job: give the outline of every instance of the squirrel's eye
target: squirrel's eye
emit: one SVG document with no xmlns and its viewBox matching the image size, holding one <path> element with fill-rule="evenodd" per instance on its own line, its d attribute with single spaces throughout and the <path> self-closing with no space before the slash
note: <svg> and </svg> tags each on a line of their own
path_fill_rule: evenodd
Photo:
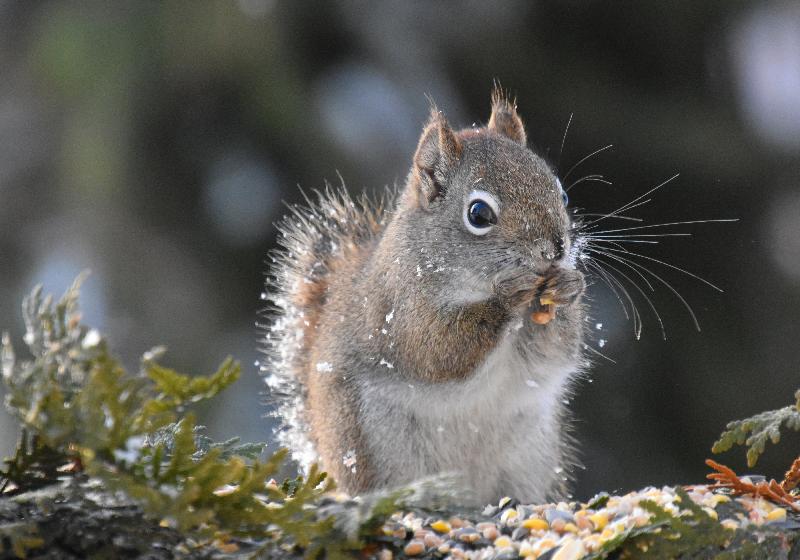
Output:
<svg viewBox="0 0 800 560">
<path fill-rule="evenodd" d="M 496 224 L 497 220 L 493 210 L 485 201 L 478 200 L 471 203 L 469 210 L 469 221 L 474 227 L 481 228 L 486 228 Z"/>
<path fill-rule="evenodd" d="M 490 193 L 483 191 L 472 191 L 466 199 L 466 203 L 463 214 L 465 227 L 472 233 L 476 235 L 483 235 L 489 232 L 498 222 L 499 204 Z"/>
<path fill-rule="evenodd" d="M 568 206 L 569 198 L 565 190 L 564 190 L 561 182 L 560 179 L 556 178 L 556 183 L 558 187 L 561 194 L 562 200 L 564 206 Z"/>
</svg>

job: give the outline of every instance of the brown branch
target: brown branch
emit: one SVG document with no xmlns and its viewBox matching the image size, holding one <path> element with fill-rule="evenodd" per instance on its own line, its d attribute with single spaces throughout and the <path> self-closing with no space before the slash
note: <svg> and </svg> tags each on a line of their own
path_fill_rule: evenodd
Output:
<svg viewBox="0 0 800 560">
<path fill-rule="evenodd" d="M 784 480 L 780 483 L 783 490 L 787 492 L 790 492 L 796 488 L 800 482 L 800 457 L 795 459 L 790 468 L 784 475 Z"/>
<path fill-rule="evenodd" d="M 716 471 L 707 475 L 708 479 L 715 481 L 709 488 L 726 488 L 731 490 L 734 495 L 751 495 L 755 497 L 763 497 L 781 505 L 789 507 L 800 512 L 800 506 L 797 502 L 797 497 L 786 491 L 782 485 L 773 479 L 768 482 L 762 481 L 755 484 L 741 479 L 733 470 L 710 459 L 706 459 L 706 464 Z"/>
</svg>

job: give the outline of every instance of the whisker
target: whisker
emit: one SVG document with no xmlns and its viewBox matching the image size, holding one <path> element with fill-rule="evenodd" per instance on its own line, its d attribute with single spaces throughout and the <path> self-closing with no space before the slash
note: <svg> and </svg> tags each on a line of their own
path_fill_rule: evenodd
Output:
<svg viewBox="0 0 800 560">
<path fill-rule="evenodd" d="M 622 251 L 626 251 L 625 246 L 616 241 L 607 241 L 605 242 L 607 245 L 611 245 L 616 247 L 620 250 Z M 590 240 L 586 242 L 586 246 L 589 247 L 595 246 L 595 243 L 593 243 L 593 240 Z"/>
<path fill-rule="evenodd" d="M 657 185 L 641 195 L 635 198 L 628 203 L 624 205 L 616 210 L 610 213 L 609 215 L 614 215 L 625 211 L 632 208 L 634 203 L 638 202 L 657 190 L 668 184 L 681 175 L 677 172 L 676 174 Z M 599 222 L 605 218 L 599 218 L 591 223 Z"/>
<path fill-rule="evenodd" d="M 568 122 L 565 129 L 560 147 L 558 158 L 557 168 L 560 166 L 561 158 L 562 157 L 566 139 L 573 117 L 574 113 L 571 113 L 569 117 Z"/>
<path fill-rule="evenodd" d="M 634 333 L 637 340 L 640 339 L 643 325 L 640 313 L 633 299 L 627 289 L 620 280 L 615 277 L 614 274 L 604 269 L 603 273 L 607 275 L 610 280 L 613 281 L 622 292 L 630 304 L 633 320 Z M 599 265 L 601 261 L 595 261 L 598 265 L 598 270 L 602 269 Z M 603 263 L 608 267 L 608 263 Z"/>
<path fill-rule="evenodd" d="M 621 263 L 625 264 L 625 260 L 617 256 L 597 248 L 592 248 L 594 249 L 589 249 L 589 251 L 611 258 Z M 642 273 L 632 267 L 628 264 L 626 264 L 627 267 L 632 269 L 645 283 L 652 293 L 655 291 L 651 283 L 647 279 Z"/>
<path fill-rule="evenodd" d="M 587 239 L 600 243 L 611 243 L 615 244 L 624 243 L 636 243 L 655 244 L 659 244 L 661 241 L 653 240 L 625 239 L 617 239 L 595 238 L 591 238 L 587 237 Z"/>
<path fill-rule="evenodd" d="M 627 259 L 626 259 L 632 266 L 636 266 L 649 274 L 666 286 L 682 303 L 689 313 L 697 331 L 700 332 L 701 330 L 698 320 L 692 308 L 685 299 L 670 283 L 663 279 L 663 278 L 646 267 L 637 262 Z"/>
<path fill-rule="evenodd" d="M 630 316 L 626 307 L 621 297 L 612 283 L 606 278 L 605 273 L 599 266 L 598 264 L 592 261 L 587 261 L 586 263 L 587 267 L 589 267 L 600 275 L 600 279 L 607 285 L 618 300 L 621 306 L 626 319 L 626 320 L 630 320 Z"/>
<path fill-rule="evenodd" d="M 626 297 L 630 302 L 632 310 L 634 333 L 636 339 L 639 340 L 643 329 L 643 322 L 639 311 L 632 296 L 622 282 L 610 271 L 606 270 L 606 272 L 609 276 L 623 292 Z M 602 263 L 606 266 L 607 266 L 607 263 Z"/>
<path fill-rule="evenodd" d="M 663 340 L 666 340 L 666 330 L 662 319 L 651 299 L 636 283 L 623 272 L 614 266 L 607 262 L 604 264 L 615 270 L 630 282 L 639 292 L 643 296 L 656 317 L 658 321 L 661 331 Z M 632 270 L 642 277 L 651 290 L 654 291 L 650 282 L 645 279 L 643 275 L 632 266 L 626 263 L 622 259 L 615 258 L 619 262 Z M 606 255 L 610 258 L 614 258 L 612 255 Z"/>
<path fill-rule="evenodd" d="M 623 253 L 655 262 L 683 273 L 705 284 L 723 294 L 724 290 L 710 282 L 699 276 L 682 268 L 658 259 L 633 252 L 619 249 L 607 248 L 608 251 Z"/>
<path fill-rule="evenodd" d="M 575 181 L 564 189 L 568 193 L 573 187 L 583 182 L 597 182 L 602 183 L 608 185 L 612 185 L 614 183 L 604 178 L 602 175 L 595 174 L 585 176 Z"/>
<path fill-rule="evenodd" d="M 626 216 L 611 216 L 612 219 L 626 220 L 638 222 L 642 222 L 644 220 L 641 218 Z M 607 216 L 606 214 L 598 213 L 589 213 L 577 212 L 575 215 L 578 217 L 588 216 L 597 217 L 603 216 Z"/>
<path fill-rule="evenodd" d="M 604 358 L 614 364 L 618 363 L 617 362 L 599 351 L 592 347 L 587 344 L 584 344 L 584 348 L 589 350 L 597 354 L 603 358 Z"/>
<path fill-rule="evenodd" d="M 693 233 L 683 232 L 656 234 L 636 234 L 630 235 L 602 234 L 602 232 L 585 234 L 584 237 L 592 239 L 624 238 L 656 237 L 686 237 L 693 236 Z"/>
<path fill-rule="evenodd" d="M 685 225 L 707 223 L 717 223 L 736 222 L 740 220 L 737 217 L 732 219 L 718 219 L 698 220 L 675 222 L 671 222 L 656 224 L 651 224 L 639 226 L 594 232 L 595 234 L 612 233 L 645 229 L 659 227 L 663 227 L 677 225 Z"/>
<path fill-rule="evenodd" d="M 583 228 L 589 230 L 599 227 L 595 225 L 591 225 L 608 218 L 616 218 L 621 216 L 612 213 L 608 214 L 601 215 L 601 217 L 583 224 Z M 635 208 L 646 205 L 652 201 L 652 197 L 647 199 L 639 202 L 628 207 L 623 210 L 618 209 L 618 210 L 614 212 L 626 212 Z"/>
<path fill-rule="evenodd" d="M 565 182 L 571 173 L 581 164 L 590 158 L 614 146 L 613 144 L 609 144 L 589 154 L 580 160 L 568 170 L 566 174 L 561 178 Z"/>
</svg>

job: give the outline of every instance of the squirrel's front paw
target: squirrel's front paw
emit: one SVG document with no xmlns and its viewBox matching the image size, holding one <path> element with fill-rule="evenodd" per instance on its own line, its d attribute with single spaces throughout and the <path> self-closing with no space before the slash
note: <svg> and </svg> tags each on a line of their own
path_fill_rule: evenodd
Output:
<svg viewBox="0 0 800 560">
<path fill-rule="evenodd" d="M 494 290 L 502 304 L 508 309 L 513 309 L 521 307 L 526 307 L 532 304 L 541 292 L 543 283 L 545 278 L 532 272 L 522 271 L 518 271 L 496 281 Z"/>
<path fill-rule="evenodd" d="M 585 279 L 583 273 L 575 269 L 570 269 L 556 268 L 550 274 L 546 275 L 541 286 L 541 292 L 539 296 L 540 303 L 544 305 L 550 304 L 561 305 L 572 305 L 584 294 L 586 287 Z"/>
</svg>

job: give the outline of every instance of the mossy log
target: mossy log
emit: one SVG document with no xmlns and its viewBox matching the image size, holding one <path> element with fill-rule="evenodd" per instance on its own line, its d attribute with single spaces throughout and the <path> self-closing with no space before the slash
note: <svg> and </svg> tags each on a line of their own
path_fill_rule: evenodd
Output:
<svg viewBox="0 0 800 560">
<path fill-rule="evenodd" d="M 777 523 L 753 524 L 734 530 L 724 530 L 717 520 L 707 517 L 693 524 L 688 532 L 678 535 L 679 528 L 659 521 L 658 510 L 641 532 L 629 531 L 606 551 L 582 551 L 564 544 L 537 555 L 532 547 L 501 547 L 508 542 L 538 542 L 532 533 L 507 524 L 509 511 L 523 511 L 537 506 L 522 506 L 508 500 L 503 507 L 489 508 L 483 513 L 450 511 L 437 513 L 416 508 L 383 517 L 384 521 L 362 535 L 362 550 L 352 549 L 352 557 L 405 558 L 416 551 L 408 546 L 412 541 L 423 542 L 426 531 L 443 543 L 448 542 L 446 529 L 450 530 L 450 549 L 426 546 L 414 558 L 516 558 L 524 555 L 533 558 L 556 560 L 587 558 L 786 559 L 800 559 L 800 522 L 793 512 Z M 0 532 L 3 558 L 85 559 L 152 559 L 303 558 L 307 550 L 297 546 L 278 545 L 251 539 L 202 539 L 187 535 L 148 515 L 123 493 L 104 490 L 99 480 L 78 476 L 39 489 L 0 499 Z M 364 523 L 364 517 L 356 513 L 359 503 L 339 497 L 321 501 L 319 515 L 337 517 L 340 528 L 351 522 Z M 737 500 L 730 500 L 716 508 L 721 518 L 734 519 L 747 511 Z M 496 536 L 486 529 L 492 525 L 498 530 Z M 639 494 L 653 496 L 654 488 Z M 325 557 L 325 551 L 317 549 L 315 555 Z M 472 535 L 476 538 L 465 539 L 458 535 Z M 718 524 L 716 530 L 709 523 Z"/>
</svg>

